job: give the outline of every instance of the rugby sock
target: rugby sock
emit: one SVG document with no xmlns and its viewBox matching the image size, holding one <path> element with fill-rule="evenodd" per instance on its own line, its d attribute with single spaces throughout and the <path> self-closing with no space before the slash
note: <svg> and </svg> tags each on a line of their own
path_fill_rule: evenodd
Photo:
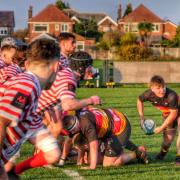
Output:
<svg viewBox="0 0 180 180">
<path fill-rule="evenodd" d="M 19 163 L 14 167 L 14 171 L 16 174 L 20 174 L 25 171 L 29 169 L 43 166 L 48 164 L 48 163 L 45 158 L 44 155 L 44 154 L 41 150 L 40 152 L 26 160 L 23 160 L 25 161 Z"/>
<path fill-rule="evenodd" d="M 129 141 L 128 141 L 125 148 L 131 151 L 135 151 L 139 149 L 138 148 L 133 142 Z"/>
</svg>

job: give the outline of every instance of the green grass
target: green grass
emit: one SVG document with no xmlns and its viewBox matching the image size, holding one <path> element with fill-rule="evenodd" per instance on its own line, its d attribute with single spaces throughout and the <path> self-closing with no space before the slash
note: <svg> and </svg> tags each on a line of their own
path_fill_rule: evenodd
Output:
<svg viewBox="0 0 180 180">
<path fill-rule="evenodd" d="M 174 166 L 174 160 L 176 152 L 175 141 L 174 142 L 167 157 L 163 162 L 159 161 L 155 161 L 153 158 L 156 153 L 159 152 L 160 147 L 162 138 L 162 135 L 156 135 L 148 136 L 144 134 L 139 125 L 139 120 L 136 108 L 136 99 L 140 93 L 141 93 L 146 89 L 143 87 L 122 87 L 124 88 L 106 89 L 83 89 L 85 88 L 78 89 L 78 98 L 84 98 L 94 94 L 99 95 L 102 99 L 103 103 L 102 107 L 104 108 L 109 107 L 116 108 L 126 114 L 131 123 L 132 129 L 131 141 L 132 140 L 138 145 L 146 145 L 151 159 L 151 163 L 147 165 L 137 164 L 134 162 L 130 164 L 126 165 L 122 167 L 117 167 L 105 168 L 99 167 L 94 171 L 86 170 L 82 170 L 78 169 L 75 165 L 69 164 L 63 168 L 50 169 L 40 168 L 34 169 L 27 171 L 22 175 L 22 179 L 50 179 L 48 180 L 57 179 L 72 179 L 63 173 L 63 169 L 69 169 L 73 170 L 78 171 L 81 176 L 88 180 L 94 180 L 99 179 L 103 180 L 110 179 L 127 179 L 140 180 L 149 179 L 153 180 L 160 179 L 180 179 L 180 168 Z M 151 118 L 155 120 L 157 124 L 161 124 L 161 113 L 150 105 L 149 103 L 145 103 L 145 112 L 146 118 Z M 32 150 L 32 146 L 27 143 L 22 148 L 22 159 L 24 159 L 31 154 Z M 180 95 L 180 87 L 173 87 L 174 90 Z"/>
</svg>

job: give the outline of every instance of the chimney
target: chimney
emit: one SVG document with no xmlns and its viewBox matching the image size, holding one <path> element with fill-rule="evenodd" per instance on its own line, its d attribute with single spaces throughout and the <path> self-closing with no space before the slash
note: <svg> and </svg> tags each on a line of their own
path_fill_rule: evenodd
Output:
<svg viewBox="0 0 180 180">
<path fill-rule="evenodd" d="M 29 6 L 28 15 L 28 19 L 32 18 L 33 14 L 33 7 L 31 6 Z"/>
<path fill-rule="evenodd" d="M 120 2 L 118 9 L 118 14 L 117 21 L 119 21 L 122 17 L 122 6 Z"/>
</svg>

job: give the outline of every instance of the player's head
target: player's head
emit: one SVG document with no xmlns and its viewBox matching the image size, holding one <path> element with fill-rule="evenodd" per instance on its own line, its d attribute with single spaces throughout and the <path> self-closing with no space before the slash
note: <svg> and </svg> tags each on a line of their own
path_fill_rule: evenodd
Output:
<svg viewBox="0 0 180 180">
<path fill-rule="evenodd" d="M 151 90 L 155 93 L 156 96 L 160 97 L 164 97 L 166 90 L 165 83 L 164 79 L 160 76 L 159 75 L 155 75 L 151 78 L 150 82 L 150 86 Z"/>
<path fill-rule="evenodd" d="M 64 128 L 72 134 L 75 134 L 79 132 L 80 131 L 80 127 L 79 120 L 77 116 L 67 115 L 69 116 L 65 116 L 63 119 L 63 122 Z"/>
<path fill-rule="evenodd" d="M 7 37 L 3 39 L 2 38 L 1 45 L 1 55 L 4 61 L 8 64 L 12 63 L 13 58 L 16 52 L 16 48 L 17 48 L 15 39 L 11 37 Z"/>
<path fill-rule="evenodd" d="M 49 89 L 54 81 L 55 79 L 58 68 L 58 64 L 60 56 L 60 52 L 58 44 L 53 40 L 52 40 L 44 38 L 42 39 L 38 39 L 34 41 L 30 44 L 28 49 L 27 52 L 27 60 L 25 64 L 27 70 L 28 70 L 36 74 L 40 81 L 40 83 L 43 89 Z"/>
<path fill-rule="evenodd" d="M 62 33 L 60 33 L 58 37 L 59 47 L 60 45 L 61 52 L 68 56 L 74 52 L 76 47 L 76 41 L 75 37 L 72 33 L 64 32 Z"/>
</svg>

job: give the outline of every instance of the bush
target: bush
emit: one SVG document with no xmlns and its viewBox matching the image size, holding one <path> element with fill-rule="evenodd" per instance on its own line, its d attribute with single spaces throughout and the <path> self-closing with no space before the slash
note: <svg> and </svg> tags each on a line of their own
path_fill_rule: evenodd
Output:
<svg viewBox="0 0 180 180">
<path fill-rule="evenodd" d="M 137 45 L 133 44 L 135 45 L 131 45 L 121 46 L 118 50 L 117 48 L 115 55 L 116 53 L 116 57 L 113 57 L 117 60 L 128 61 L 136 61 L 149 60 L 150 57 L 153 57 L 153 51 L 149 48 L 142 47 L 138 45 Z"/>
</svg>

